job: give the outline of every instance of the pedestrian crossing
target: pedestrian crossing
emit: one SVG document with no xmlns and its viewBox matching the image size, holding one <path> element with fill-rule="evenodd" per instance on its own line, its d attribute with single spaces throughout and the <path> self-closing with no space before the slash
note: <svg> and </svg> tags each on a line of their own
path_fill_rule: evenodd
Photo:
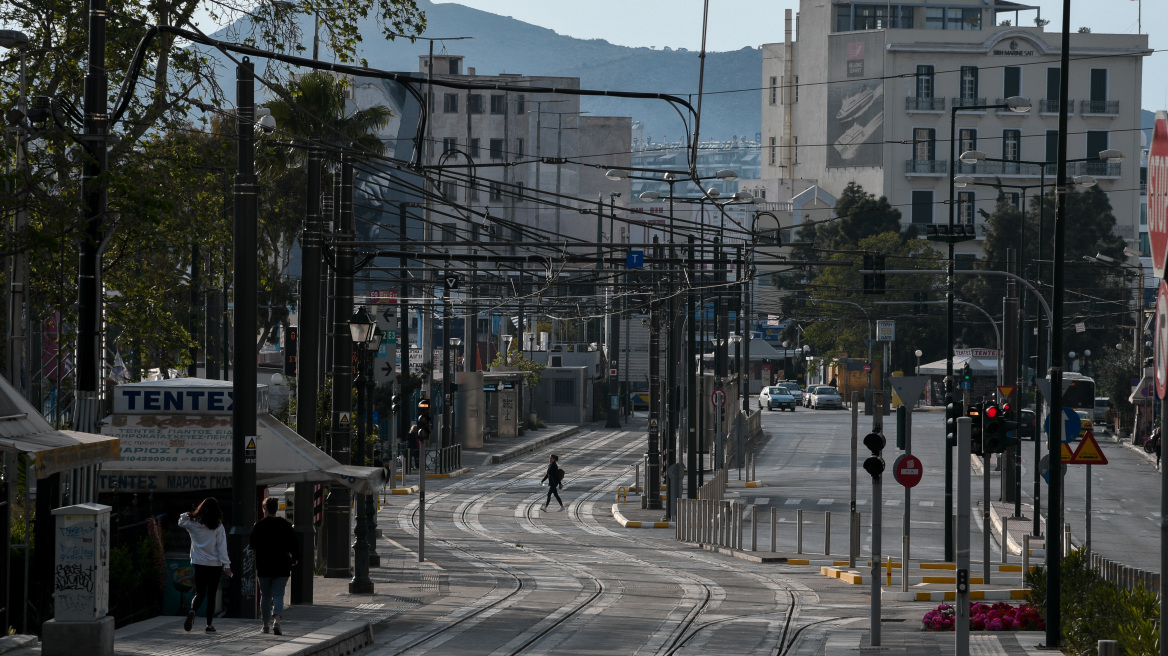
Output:
<svg viewBox="0 0 1168 656">
<path fill-rule="evenodd" d="M 792 497 L 786 498 L 779 502 L 772 497 L 761 497 L 751 500 L 752 505 L 773 505 L 792 506 L 796 508 L 831 506 L 838 505 L 847 505 L 849 501 L 833 498 L 822 498 L 816 499 L 812 498 Z M 884 499 L 883 506 L 888 507 L 894 507 L 903 505 L 903 499 L 898 498 Z M 935 507 L 936 502 L 929 500 L 914 501 L 912 505 L 927 508 Z M 870 500 L 861 498 L 856 501 L 857 506 L 866 506 L 870 504 Z"/>
</svg>

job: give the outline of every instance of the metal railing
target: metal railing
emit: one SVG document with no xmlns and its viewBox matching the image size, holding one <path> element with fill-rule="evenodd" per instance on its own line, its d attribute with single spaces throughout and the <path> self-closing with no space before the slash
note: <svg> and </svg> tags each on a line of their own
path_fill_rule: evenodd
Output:
<svg viewBox="0 0 1168 656">
<path fill-rule="evenodd" d="M 1054 99 L 1041 99 L 1039 102 L 1039 111 L 1042 113 L 1058 113 L 1060 108 L 1060 100 L 1056 98 Z M 1073 113 L 1074 102 L 1072 99 L 1069 103 L 1069 113 Z"/>
<path fill-rule="evenodd" d="M 985 97 L 976 98 L 970 97 L 954 97 L 952 100 L 952 107 L 956 108 L 973 107 L 981 107 L 988 104 Z M 975 111 L 984 111 L 984 109 L 979 110 L 972 110 Z"/>
<path fill-rule="evenodd" d="M 910 96 L 906 98 L 906 111 L 944 111 L 945 107 L 945 98 L 941 97 L 932 97 L 934 98 Z"/>
<path fill-rule="evenodd" d="M 1119 109 L 1119 100 L 1084 100 L 1079 102 L 1079 109 L 1080 115 L 1090 114 L 1099 115 L 1118 115 Z"/>
<path fill-rule="evenodd" d="M 440 474 L 449 473 L 461 469 L 461 444 L 448 447 L 424 449 L 423 453 L 427 474 L 435 473 Z M 418 469 L 411 456 L 409 450 L 403 450 L 401 461 L 401 469 L 403 478 L 417 474 Z"/>
<path fill-rule="evenodd" d="M 1018 162 L 1003 162 L 982 161 L 972 164 L 958 162 L 956 170 L 958 174 L 979 175 L 1021 175 L 1033 177 L 1039 177 L 1041 173 L 1040 165 Z"/>
<path fill-rule="evenodd" d="M 948 160 L 922 160 L 910 159 L 906 161 L 905 172 L 909 174 L 925 174 L 942 175 L 948 173 Z"/>
<path fill-rule="evenodd" d="M 724 497 L 727 481 L 728 469 L 722 469 L 703 485 L 699 488 L 698 495 L 698 499 L 721 501 Z"/>
<path fill-rule="evenodd" d="M 675 516 L 675 540 L 712 545 L 734 549 L 743 550 L 744 515 L 744 505 L 734 501 L 707 499 L 677 499 L 677 512 Z"/>
</svg>

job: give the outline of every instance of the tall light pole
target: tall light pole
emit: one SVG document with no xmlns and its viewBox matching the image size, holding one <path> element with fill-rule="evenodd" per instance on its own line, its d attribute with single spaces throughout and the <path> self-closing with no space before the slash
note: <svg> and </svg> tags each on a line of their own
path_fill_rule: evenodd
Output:
<svg viewBox="0 0 1168 656">
<path fill-rule="evenodd" d="M 946 321 L 946 377 L 945 382 L 946 424 L 956 420 L 956 407 L 954 403 L 954 391 L 953 368 L 955 334 L 954 321 L 955 278 L 954 270 L 955 256 L 955 185 L 954 181 L 956 170 L 956 116 L 959 111 L 967 111 L 1003 108 L 1020 113 L 1029 111 L 1031 107 L 1030 100 L 1015 95 L 1000 104 L 978 105 L 956 104 L 951 108 L 949 162 L 949 186 L 947 274 L 946 296 L 947 300 Z M 946 437 L 945 478 L 945 561 L 954 562 L 955 550 L 953 530 L 953 487 L 954 449 L 956 445 L 948 442 Z"/>
<path fill-rule="evenodd" d="M 351 464 L 361 467 L 365 466 L 365 412 L 368 401 L 366 391 L 366 381 L 371 374 L 367 366 L 369 358 L 368 347 L 373 342 L 376 323 L 362 305 L 347 322 L 353 347 L 358 353 L 358 378 L 354 381 L 358 394 L 357 413 L 352 417 L 357 427 L 357 443 L 354 449 Z M 374 587 L 369 575 L 369 546 L 368 523 L 366 517 L 366 498 L 371 495 L 358 495 L 355 505 L 356 517 L 353 548 L 354 573 L 348 589 L 351 594 L 373 594 Z"/>
</svg>

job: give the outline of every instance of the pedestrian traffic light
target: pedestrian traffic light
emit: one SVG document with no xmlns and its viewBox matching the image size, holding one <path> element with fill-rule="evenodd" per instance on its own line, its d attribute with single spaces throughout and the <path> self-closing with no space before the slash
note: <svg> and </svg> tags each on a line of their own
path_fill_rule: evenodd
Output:
<svg viewBox="0 0 1168 656">
<path fill-rule="evenodd" d="M 957 422 L 957 418 L 964 414 L 964 407 L 962 402 L 950 402 L 946 408 L 946 429 L 947 433 L 946 438 L 948 446 L 956 446 Z"/>
<path fill-rule="evenodd" d="M 418 414 L 416 424 L 418 428 L 418 432 L 419 440 L 424 443 L 428 441 L 432 429 L 432 425 L 430 413 L 430 403 L 429 399 L 423 399 L 418 402 L 417 410 Z"/>
<path fill-rule="evenodd" d="M 965 415 L 971 419 L 970 432 L 971 441 L 970 450 L 971 454 L 980 456 L 983 455 L 983 437 L 982 432 L 983 426 L 982 419 L 984 412 L 983 404 L 971 404 L 966 409 Z"/>
<path fill-rule="evenodd" d="M 398 415 L 401 409 L 401 394 L 393 394 L 391 397 L 391 412 L 394 416 Z"/>
</svg>

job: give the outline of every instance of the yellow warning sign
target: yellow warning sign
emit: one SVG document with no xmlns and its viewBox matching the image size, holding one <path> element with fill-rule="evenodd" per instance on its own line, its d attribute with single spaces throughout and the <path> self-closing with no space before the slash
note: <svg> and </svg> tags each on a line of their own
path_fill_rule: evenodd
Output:
<svg viewBox="0 0 1168 656">
<path fill-rule="evenodd" d="M 253 450 L 257 449 L 255 439 L 253 436 L 252 438 L 250 438 L 248 443 L 245 448 L 248 450 Z"/>
<path fill-rule="evenodd" d="M 340 412 L 339 415 L 339 422 L 341 426 L 348 426 L 350 423 L 350 413 L 346 412 Z"/>
<path fill-rule="evenodd" d="M 1068 464 L 1103 465 L 1107 465 L 1108 461 L 1101 450 L 1091 431 L 1088 431 L 1083 438 L 1072 459 Z"/>
<path fill-rule="evenodd" d="M 1001 385 L 997 387 L 999 393 L 1002 397 L 1007 398 L 1011 396 L 1015 390 L 1015 386 L 1007 385 Z"/>
<path fill-rule="evenodd" d="M 1069 464 L 1073 462 L 1074 456 L 1069 447 L 1068 443 L 1062 443 L 1061 448 L 1061 453 L 1060 462 Z"/>
</svg>

